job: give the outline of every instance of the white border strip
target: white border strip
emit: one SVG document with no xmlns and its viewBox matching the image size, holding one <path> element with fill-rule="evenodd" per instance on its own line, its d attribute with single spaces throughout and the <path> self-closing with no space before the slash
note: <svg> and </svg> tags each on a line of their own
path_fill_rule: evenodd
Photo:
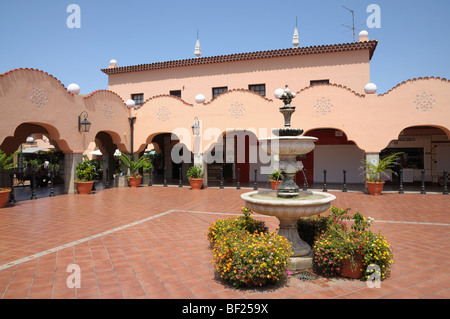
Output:
<svg viewBox="0 0 450 319">
<path fill-rule="evenodd" d="M 122 230 L 145 222 L 153 219 L 158 218 L 178 210 L 170 210 L 159 214 L 122 226 L 100 233 L 78 240 L 46 250 L 42 252 L 25 257 L 2 265 L 0 265 L 0 271 L 4 269 L 8 268 L 39 257 L 55 252 L 65 248 L 71 247 L 84 242 L 100 237 Z"/>
</svg>

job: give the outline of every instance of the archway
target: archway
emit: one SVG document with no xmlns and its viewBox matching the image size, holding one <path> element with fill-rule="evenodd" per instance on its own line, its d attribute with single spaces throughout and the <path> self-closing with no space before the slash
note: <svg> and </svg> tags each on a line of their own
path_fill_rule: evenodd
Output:
<svg viewBox="0 0 450 319">
<path fill-rule="evenodd" d="M 326 170 L 326 179 L 327 183 L 343 183 L 344 169 L 346 172 L 346 183 L 351 184 L 358 184 L 364 182 L 363 177 L 360 170 L 361 162 L 364 158 L 364 151 L 359 148 L 356 143 L 348 139 L 346 133 L 340 130 L 332 128 L 320 128 L 306 132 L 304 135 L 318 138 L 315 149 L 311 152 L 297 158 L 303 162 L 306 172 L 306 176 L 308 185 L 315 183 L 323 183 L 324 179 L 324 170 Z M 304 180 L 303 171 L 296 174 L 296 181 L 299 186 L 303 186 Z"/>
<path fill-rule="evenodd" d="M 59 133 L 54 126 L 43 123 L 22 123 L 14 130 L 14 134 L 5 138 L 0 145 L 0 149 L 8 154 L 14 153 L 20 149 L 21 151 L 14 160 L 17 166 L 15 169 L 8 172 L 1 172 L 0 179 L 1 185 L 10 185 L 10 172 L 15 174 L 14 185 L 19 186 L 31 186 L 32 176 L 33 171 L 35 174 L 35 186 L 40 188 L 36 197 L 45 196 L 49 195 L 46 189 L 52 179 L 55 185 L 59 185 L 64 183 L 67 172 L 64 168 L 64 159 L 65 155 L 63 150 L 68 150 L 68 146 L 66 142 L 60 139 Z M 22 194 L 17 194 L 20 200 Z M 56 193 L 60 193 L 59 188 Z"/>
<path fill-rule="evenodd" d="M 406 186 L 421 183 L 422 177 L 422 170 L 424 170 L 424 176 L 425 182 L 429 184 L 443 185 L 443 170 L 450 172 L 450 132 L 448 129 L 436 126 L 426 125 L 421 126 L 413 126 L 403 129 L 399 134 L 397 138 L 389 142 L 385 149 L 380 152 L 380 159 L 385 154 L 396 152 L 402 152 L 400 161 L 395 170 L 403 169 L 403 182 Z M 396 176 L 393 176 L 393 180 L 396 181 Z"/>
<path fill-rule="evenodd" d="M 205 154 L 205 160 L 208 165 L 208 182 L 212 182 L 212 185 L 220 185 L 222 169 L 223 169 L 223 176 L 225 184 L 229 184 L 239 182 L 241 186 L 248 186 L 255 181 L 255 169 L 256 171 L 256 182 L 268 182 L 267 175 L 272 172 L 271 163 L 271 159 L 260 147 L 261 144 L 253 131 L 249 130 L 234 130 L 225 132 L 218 136 L 218 139 L 211 144 Z"/>
<path fill-rule="evenodd" d="M 161 183 L 165 182 L 173 184 L 178 184 L 180 179 L 184 182 L 187 181 L 186 172 L 193 162 L 193 155 L 189 149 L 184 144 L 180 143 L 179 137 L 172 133 L 156 133 L 147 138 L 147 145 L 141 149 L 141 154 L 148 153 L 153 165 L 152 173 L 153 177 L 153 182 L 157 183 Z"/>
</svg>

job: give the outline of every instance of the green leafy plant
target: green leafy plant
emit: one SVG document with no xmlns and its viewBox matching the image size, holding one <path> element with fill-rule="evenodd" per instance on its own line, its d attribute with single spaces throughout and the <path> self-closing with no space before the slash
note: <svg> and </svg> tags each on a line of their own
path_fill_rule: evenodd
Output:
<svg viewBox="0 0 450 319">
<path fill-rule="evenodd" d="M 269 175 L 269 180 L 274 181 L 280 181 L 282 180 L 282 176 L 280 172 L 275 170 Z"/>
<path fill-rule="evenodd" d="M 138 160 L 135 161 L 125 154 L 121 154 L 120 156 L 119 154 L 119 158 L 126 167 L 130 170 L 130 175 L 127 177 L 143 177 L 138 173 L 137 172 L 140 168 L 151 167 L 151 164 L 149 160 L 145 155 L 141 156 Z"/>
<path fill-rule="evenodd" d="M 75 182 L 90 182 L 94 181 L 97 175 L 95 167 L 89 160 L 82 160 L 84 161 L 78 163 L 76 166 L 76 173 L 77 179 L 75 179 Z"/>
<path fill-rule="evenodd" d="M 12 169 L 16 167 L 16 165 L 13 161 L 14 157 L 18 155 L 21 151 L 21 149 L 19 149 L 19 150 L 9 156 L 1 150 L 0 151 L 0 171 L 8 170 Z M 11 190 L 11 188 L 9 187 L 3 187 L 5 188 L 0 188 L 0 192 L 7 192 Z"/>
<path fill-rule="evenodd" d="M 207 236 L 210 242 L 213 246 L 213 257 L 212 261 L 221 278 L 236 287 L 249 286 L 261 286 L 279 281 L 284 276 L 290 272 L 287 269 L 289 265 L 289 259 L 292 254 L 291 245 L 286 238 L 275 233 L 269 233 L 267 228 L 263 222 L 254 220 L 251 216 L 251 212 L 247 208 L 242 208 L 243 216 L 216 221 L 210 227 Z"/>
<path fill-rule="evenodd" d="M 0 171 L 13 169 L 14 167 L 15 169 L 16 165 L 13 161 L 14 157 L 18 155 L 21 151 L 21 149 L 18 150 L 9 156 L 1 150 L 0 151 Z"/>
<path fill-rule="evenodd" d="M 204 174 L 203 166 L 201 165 L 196 165 L 192 166 L 188 169 L 187 174 L 188 179 L 198 179 L 203 178 Z"/>
<path fill-rule="evenodd" d="M 392 169 L 396 163 L 399 159 L 399 155 L 404 153 L 398 152 L 390 155 L 384 158 L 379 160 L 378 164 L 372 163 L 371 161 L 363 160 L 362 163 L 363 164 L 360 168 L 365 177 L 365 180 L 369 182 L 384 182 L 391 172 L 393 173 Z"/>
</svg>

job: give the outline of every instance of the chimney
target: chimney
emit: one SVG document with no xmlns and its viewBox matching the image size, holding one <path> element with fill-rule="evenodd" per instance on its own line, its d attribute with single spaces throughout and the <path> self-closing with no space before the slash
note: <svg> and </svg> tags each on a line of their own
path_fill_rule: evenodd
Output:
<svg viewBox="0 0 450 319">
<path fill-rule="evenodd" d="M 369 36 L 367 31 L 363 30 L 359 33 L 359 42 L 364 42 L 369 41 Z"/>
<path fill-rule="evenodd" d="M 117 61 L 113 59 L 109 61 L 111 62 L 110 63 L 109 68 L 113 68 L 117 67 Z"/>
</svg>

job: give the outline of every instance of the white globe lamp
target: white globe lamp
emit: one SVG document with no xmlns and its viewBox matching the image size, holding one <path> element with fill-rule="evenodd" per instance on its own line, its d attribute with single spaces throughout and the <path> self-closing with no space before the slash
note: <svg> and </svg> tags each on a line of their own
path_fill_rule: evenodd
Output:
<svg viewBox="0 0 450 319">
<path fill-rule="evenodd" d="M 79 85 L 78 85 L 74 83 L 73 83 L 68 86 L 67 91 L 72 94 L 77 95 L 80 93 L 80 89 Z"/>
<path fill-rule="evenodd" d="M 134 108 L 135 106 L 136 105 L 134 100 L 130 99 L 126 101 L 126 106 L 130 108 Z"/>
<path fill-rule="evenodd" d="M 283 94 L 284 92 L 284 90 L 280 88 L 279 88 L 275 90 L 274 94 L 275 98 L 279 99 Z"/>
<path fill-rule="evenodd" d="M 203 94 L 200 94 L 196 95 L 195 99 L 196 103 L 200 103 L 198 104 L 204 103 L 206 99 L 204 95 Z"/>
<path fill-rule="evenodd" d="M 375 94 L 377 90 L 377 86 L 373 83 L 369 83 L 365 85 L 364 90 L 366 94 Z"/>
</svg>

